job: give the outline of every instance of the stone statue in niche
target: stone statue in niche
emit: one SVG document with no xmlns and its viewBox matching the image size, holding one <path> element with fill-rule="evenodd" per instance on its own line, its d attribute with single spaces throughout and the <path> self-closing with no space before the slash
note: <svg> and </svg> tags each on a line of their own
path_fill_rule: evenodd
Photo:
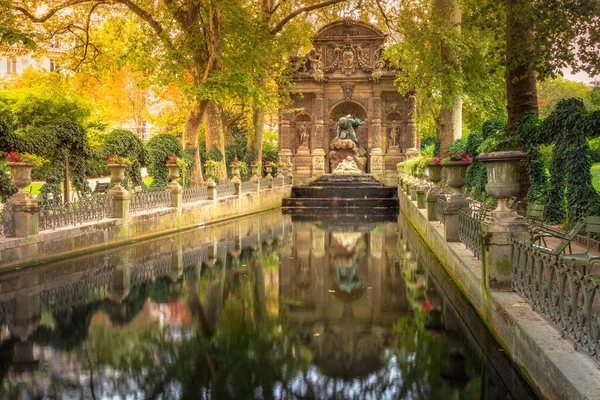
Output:
<svg viewBox="0 0 600 400">
<path fill-rule="evenodd" d="M 393 120 L 391 124 L 389 135 L 390 143 L 390 147 L 399 147 L 399 131 L 398 127 L 397 122 L 396 120 Z"/>
<path fill-rule="evenodd" d="M 298 128 L 298 135 L 299 147 L 306 148 L 308 148 L 308 146 L 310 135 L 306 122 L 302 122 L 302 123 Z"/>
</svg>

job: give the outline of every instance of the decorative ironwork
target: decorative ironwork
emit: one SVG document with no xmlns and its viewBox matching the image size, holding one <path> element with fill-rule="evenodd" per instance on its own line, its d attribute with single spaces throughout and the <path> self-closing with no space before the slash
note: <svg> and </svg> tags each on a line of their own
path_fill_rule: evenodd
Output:
<svg viewBox="0 0 600 400">
<path fill-rule="evenodd" d="M 255 182 L 250 181 L 246 181 L 241 183 L 241 193 L 247 193 L 254 192 L 256 187 Z"/>
<path fill-rule="evenodd" d="M 0 236 L 10 237 L 14 236 L 15 232 L 14 219 L 14 214 L 13 210 L 12 205 L 4 205 L 4 207 L 0 213 Z"/>
<path fill-rule="evenodd" d="M 40 294 L 40 302 L 46 307 L 54 311 L 69 310 L 75 307 L 84 305 L 94 301 L 106 299 L 114 281 L 114 271 L 108 271 L 96 276 L 94 276 L 90 279 L 86 279 L 70 284 L 43 291 Z"/>
<path fill-rule="evenodd" d="M 222 184 L 217 186 L 217 197 L 220 198 L 231 196 L 235 196 L 235 187 L 233 183 L 228 183 L 226 184 Z"/>
<path fill-rule="evenodd" d="M 533 247 L 531 243 L 525 243 L 511 237 L 512 288 L 532 303 L 534 308 L 544 314 L 555 323 L 584 351 L 600 363 L 600 276 L 596 275 L 583 276 L 576 268 L 567 266 L 554 256 L 541 252 Z"/>
<path fill-rule="evenodd" d="M 40 231 L 75 225 L 90 221 L 113 217 L 113 209 L 112 200 L 106 196 L 100 195 L 96 195 L 86 198 L 82 198 L 76 202 L 63 203 L 55 202 L 49 202 L 45 203 L 40 207 L 39 222 L 39 229 Z"/>
<path fill-rule="evenodd" d="M 182 197 L 183 199 L 183 203 L 190 203 L 203 201 L 208 200 L 208 186 L 198 186 L 196 187 L 184 188 Z"/>
<path fill-rule="evenodd" d="M 446 207 L 447 203 L 447 199 L 445 194 L 441 193 L 439 194 L 438 194 L 435 206 L 435 214 L 436 218 L 439 222 L 443 224 L 444 222 L 444 211 Z"/>
<path fill-rule="evenodd" d="M 471 208 L 459 210 L 459 239 L 468 249 L 472 251 L 476 258 L 480 258 L 481 252 L 481 239 L 480 241 L 482 226 L 482 219 L 477 211 Z"/>
<path fill-rule="evenodd" d="M 12 325 L 14 318 L 16 306 L 16 299 L 11 299 L 7 301 L 0 302 L 0 327 L 4 326 L 8 326 Z"/>
<path fill-rule="evenodd" d="M 168 190 L 159 191 L 139 192 L 131 196 L 130 205 L 129 210 L 131 214 L 135 214 L 139 212 L 155 209 L 163 208 L 167 208 L 171 206 L 171 192 Z"/>
</svg>

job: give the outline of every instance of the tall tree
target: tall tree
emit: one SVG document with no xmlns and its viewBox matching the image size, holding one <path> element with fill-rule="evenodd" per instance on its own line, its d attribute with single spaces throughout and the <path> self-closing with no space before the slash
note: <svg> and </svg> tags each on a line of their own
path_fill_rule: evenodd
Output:
<svg viewBox="0 0 600 400">
<path fill-rule="evenodd" d="M 233 18 L 240 14 L 240 10 L 254 10 L 254 3 L 241 0 L 186 0 L 182 1 L 164 0 L 153 1 L 141 0 L 66 0 L 53 3 L 51 7 L 43 6 L 42 1 L 20 2 L 15 5 L 14 25 L 29 23 L 29 28 L 33 30 L 33 24 L 43 24 L 53 35 L 57 33 L 70 35 L 77 43 L 73 50 L 81 56 L 81 62 L 95 57 L 98 53 L 91 40 L 93 26 L 103 20 L 97 16 L 119 13 L 136 16 L 145 26 L 148 37 L 160 44 L 153 55 L 160 61 L 160 68 L 170 72 L 171 78 L 180 82 L 190 97 L 191 103 L 183 134 L 183 142 L 186 149 L 195 149 L 195 166 L 192 172 L 192 180 L 195 184 L 202 180 L 198 147 L 198 129 L 203 120 L 209 102 L 218 103 L 229 86 L 221 87 L 220 83 L 231 78 L 232 71 L 221 70 L 221 62 L 224 52 L 236 52 L 235 48 L 223 47 L 224 31 L 235 32 L 235 24 L 224 28 L 223 23 L 240 23 Z M 310 11 L 346 1 L 342 0 L 297 0 L 274 3 L 269 9 L 270 32 L 275 36 L 293 19 Z M 245 32 L 237 30 L 237 37 L 243 37 Z M 212 146 L 212 138 L 207 138 L 207 145 Z"/>
</svg>

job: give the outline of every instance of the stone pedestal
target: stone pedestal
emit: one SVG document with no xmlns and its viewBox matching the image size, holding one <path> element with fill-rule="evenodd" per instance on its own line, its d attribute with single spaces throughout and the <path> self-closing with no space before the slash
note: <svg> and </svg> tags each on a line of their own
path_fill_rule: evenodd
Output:
<svg viewBox="0 0 600 400">
<path fill-rule="evenodd" d="M 417 207 L 420 209 L 425 209 L 426 207 L 426 195 L 429 188 L 429 186 L 425 185 L 420 185 L 416 187 L 417 201 Z"/>
<path fill-rule="evenodd" d="M 182 196 L 183 190 L 181 186 L 178 182 L 174 181 L 173 181 L 168 184 L 168 186 L 171 192 L 171 207 L 176 208 L 181 208 L 183 203 Z"/>
<path fill-rule="evenodd" d="M 418 185 L 419 187 L 419 182 L 415 179 L 413 179 L 409 186 L 410 197 L 411 201 L 416 201 L 417 199 L 417 192 L 416 192 Z"/>
<path fill-rule="evenodd" d="M 241 180 L 239 176 L 237 175 L 235 175 L 231 180 L 231 181 L 234 185 L 234 192 L 237 196 L 241 195 Z"/>
<path fill-rule="evenodd" d="M 370 172 L 374 174 L 383 174 L 383 152 L 381 148 L 374 148 L 371 150 L 370 157 Z"/>
<path fill-rule="evenodd" d="M 296 154 L 294 158 L 295 174 L 299 177 L 307 178 L 312 176 L 313 160 L 312 156 L 309 150 L 299 149 Z"/>
<path fill-rule="evenodd" d="M 428 221 L 436 221 L 437 217 L 435 213 L 435 209 L 437 201 L 438 196 L 441 192 L 440 188 L 434 185 L 428 192 L 426 197 L 427 209 L 427 217 Z"/>
<path fill-rule="evenodd" d="M 113 206 L 113 218 L 127 218 L 129 213 L 130 194 L 127 190 L 120 186 L 115 186 L 111 188 L 106 196 L 112 198 Z"/>
<path fill-rule="evenodd" d="M 462 196 L 458 195 L 454 195 L 450 197 L 450 198 L 444 211 L 444 226 L 445 238 L 446 242 L 455 242 L 459 241 L 459 213 L 460 209 L 469 207 L 469 201 Z"/>
<path fill-rule="evenodd" d="M 218 200 L 217 199 L 217 186 L 212 177 L 209 177 L 207 181 L 207 191 L 208 199 L 214 201 Z"/>
<path fill-rule="evenodd" d="M 510 241 L 511 237 L 515 237 L 519 240 L 527 241 L 528 235 L 528 224 L 522 219 L 509 222 L 501 222 L 493 221 L 483 224 L 482 233 L 484 236 L 484 244 L 482 254 L 482 264 L 484 279 L 484 287 L 489 289 L 510 290 L 512 269 L 511 264 L 511 246 Z"/>
<path fill-rule="evenodd" d="M 364 148 L 358 147 L 355 142 L 350 139 L 343 139 L 335 138 L 330 143 L 329 162 L 331 171 L 334 171 L 337 167 L 340 164 L 350 156 L 357 166 L 363 173 L 366 172 L 366 151 Z"/>
<path fill-rule="evenodd" d="M 321 148 L 317 148 L 313 150 L 312 159 L 312 176 L 317 177 L 325 174 L 325 150 Z"/>
</svg>

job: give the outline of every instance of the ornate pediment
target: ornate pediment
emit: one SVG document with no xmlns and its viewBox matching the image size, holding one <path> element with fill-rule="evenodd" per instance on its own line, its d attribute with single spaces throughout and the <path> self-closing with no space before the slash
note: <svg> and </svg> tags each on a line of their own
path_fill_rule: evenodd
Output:
<svg viewBox="0 0 600 400">
<path fill-rule="evenodd" d="M 349 36 L 352 37 L 364 37 L 385 39 L 386 35 L 381 32 L 380 30 L 369 24 L 363 22 L 346 19 L 339 20 L 326 25 L 317 32 L 315 39 L 316 41 L 321 40 L 327 40 L 333 38 L 339 38 L 343 39 Z"/>
</svg>

